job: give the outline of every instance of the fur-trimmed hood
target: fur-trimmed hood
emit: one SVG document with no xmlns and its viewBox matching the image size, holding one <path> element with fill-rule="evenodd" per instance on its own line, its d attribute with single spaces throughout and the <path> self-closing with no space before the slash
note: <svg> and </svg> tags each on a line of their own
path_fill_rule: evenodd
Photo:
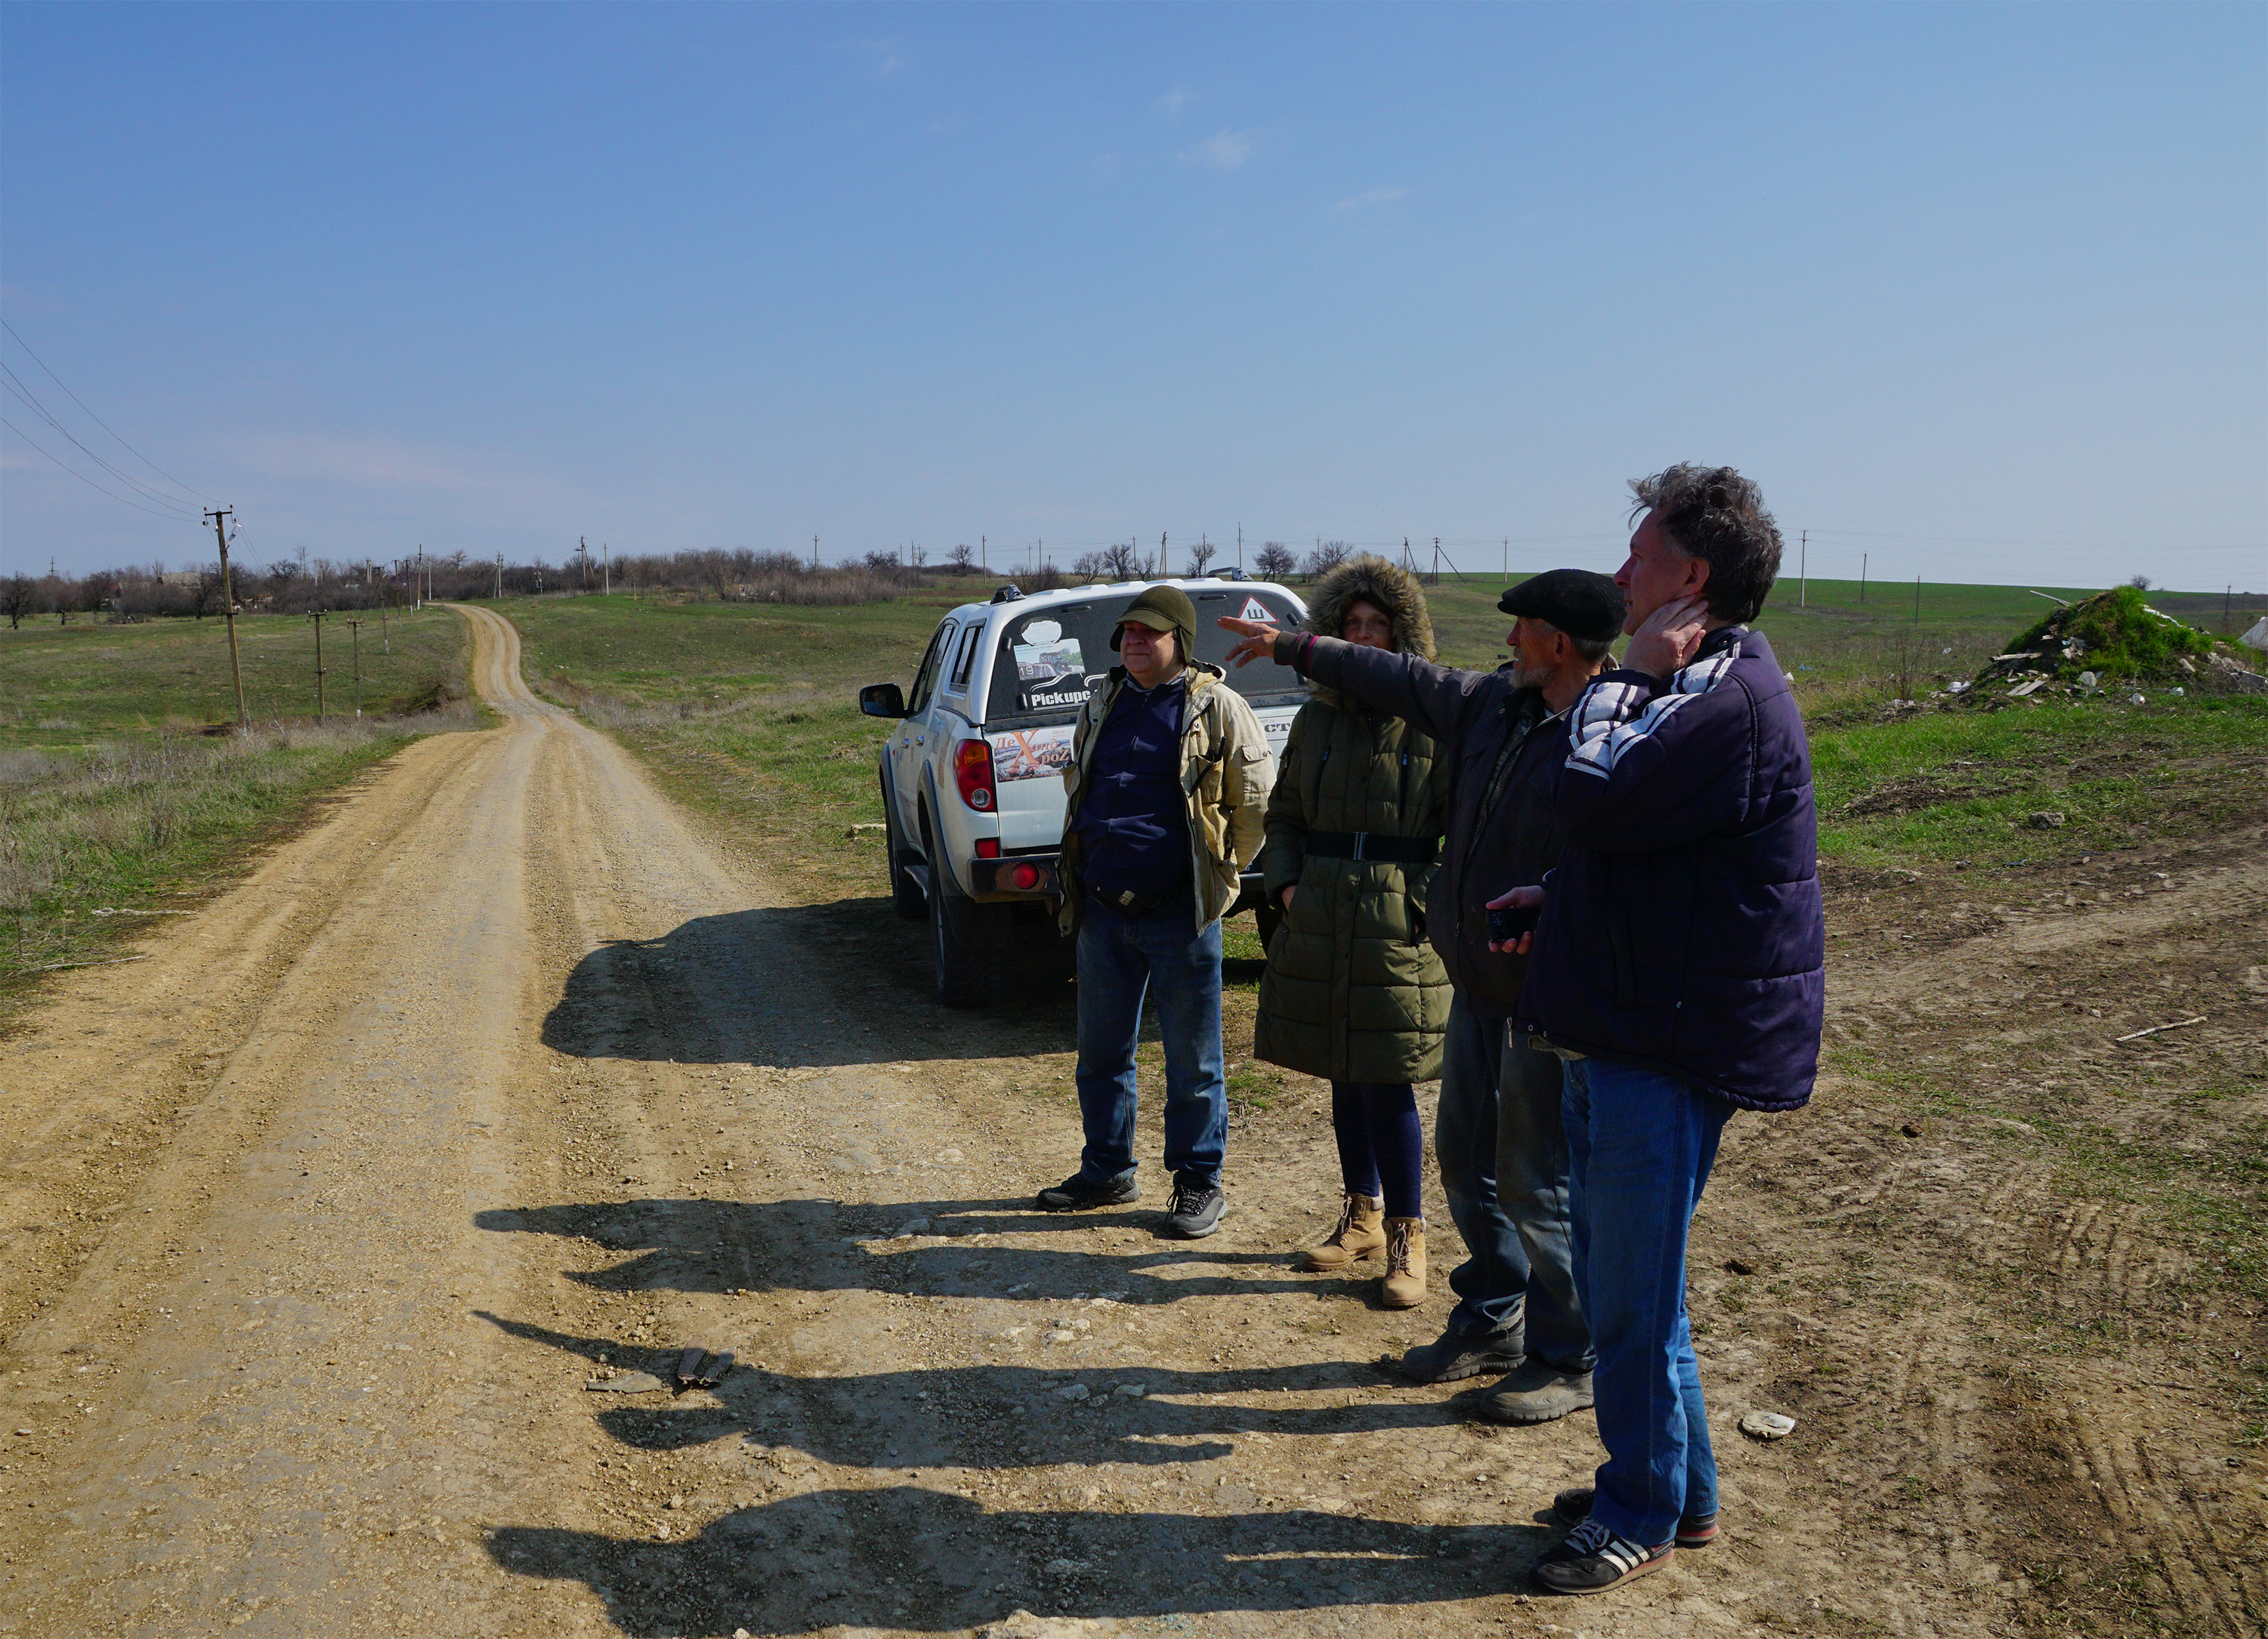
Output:
<svg viewBox="0 0 2268 1639">
<path fill-rule="evenodd" d="M 1437 655 L 1428 606 L 1417 577 L 1403 567 L 1375 555 L 1359 555 L 1344 560 L 1318 580 L 1308 600 L 1307 630 L 1319 636 L 1338 636 L 1348 609 L 1356 601 L 1368 602 L 1389 616 L 1395 650 L 1432 662 Z M 1333 705 L 1343 703 L 1336 691 L 1315 683 L 1314 695 Z"/>
</svg>

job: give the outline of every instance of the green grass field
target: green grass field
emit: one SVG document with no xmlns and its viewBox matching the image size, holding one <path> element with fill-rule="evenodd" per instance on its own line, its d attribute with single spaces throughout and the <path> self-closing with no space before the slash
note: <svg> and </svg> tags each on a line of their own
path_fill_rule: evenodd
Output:
<svg viewBox="0 0 2268 1639">
<path fill-rule="evenodd" d="M 2268 704 L 2256 699 L 2154 699 L 2140 709 L 2107 699 L 2004 711 L 1925 710 L 1893 721 L 1889 701 L 1968 677 L 2048 606 L 2022 587 L 1924 585 L 1921 623 L 1913 622 L 1911 589 L 1871 587 L 1862 604 L 1857 583 L 1812 581 L 1805 602 L 1786 584 L 1759 624 L 1790 671 L 1810 723 L 1826 856 L 1874 866 L 1968 859 L 1980 865 L 2117 847 L 2142 835 L 2209 827 L 2268 797 L 2260 770 L 2268 746 Z M 884 731 L 855 709 L 859 684 L 908 680 L 941 614 L 990 585 L 971 579 L 965 592 L 939 588 L 890 603 L 831 609 L 598 599 L 508 602 L 503 609 L 523 630 L 529 678 L 650 755 L 681 797 L 721 813 L 827 898 L 880 892 L 880 842 L 847 828 L 880 819 L 873 761 Z M 1504 655 L 1499 579 L 1471 577 L 1429 588 L 1441 657 L 1447 664 L 1491 667 Z M 2052 834 L 2033 827 L 2032 814 L 2063 814 Z M 2183 604 L 2180 595 L 2152 593 L 2156 607 Z M 2090 589 L 2039 587 L 2069 599 Z"/>
<path fill-rule="evenodd" d="M 225 630 L 219 620 L 0 628 L 0 1023 L 27 993 L 30 975 L 55 966 L 102 959 L 151 914 L 190 905 L 305 820 L 318 800 L 385 759 L 419 732 L 472 726 L 478 719 L 463 695 L 468 640 L 461 616 L 437 608 L 364 628 L 362 720 L 354 719 L 353 648 L 348 628 L 326 621 L 326 719 L 316 724 L 313 634 L 307 621 L 254 616 L 239 621 L 252 734 L 211 733 L 234 718 Z"/>
<path fill-rule="evenodd" d="M 0 631 L 0 745 L 63 749 L 100 739 L 160 738 L 233 723 L 235 709 L 225 621 L 159 619 L 125 625 L 93 624 L 80 617 L 65 628 L 48 619 Z M 358 637 L 338 616 L 322 622 L 325 717 L 353 717 L 357 648 L 364 717 L 385 717 L 431 708 L 446 685 L 461 685 L 466 643 L 463 619 L 445 608 L 364 620 Z M 291 724 L 315 719 L 317 702 L 314 623 L 302 616 L 239 616 L 237 624 L 247 712 L 254 724 Z"/>
</svg>

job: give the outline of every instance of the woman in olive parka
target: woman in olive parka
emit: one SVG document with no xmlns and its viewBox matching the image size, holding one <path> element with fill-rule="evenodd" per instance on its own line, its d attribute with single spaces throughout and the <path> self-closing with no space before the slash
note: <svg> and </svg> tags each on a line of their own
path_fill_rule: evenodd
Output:
<svg viewBox="0 0 2268 1639">
<path fill-rule="evenodd" d="M 1300 1253 L 1301 1268 L 1336 1271 L 1382 1251 L 1387 1257 L 1381 1297 L 1386 1307 L 1414 1307 L 1425 1295 L 1424 1225 L 1419 1192 L 1423 1140 L 1411 1084 L 1438 1077 L 1451 991 L 1443 966 L 1425 938 L 1422 910 L 1447 811 L 1448 771 L 1431 739 L 1389 713 L 1368 710 L 1320 684 L 1291 727 L 1266 815 L 1261 865 L 1267 898 L 1284 908 L 1260 987 L 1255 1056 L 1329 1080 L 1345 1198 L 1329 1238 Z M 1381 557 L 1365 555 L 1345 560 L 1316 584 L 1307 628 L 1318 634 L 1433 658 L 1434 643 L 1424 596 L 1413 576 Z"/>
</svg>

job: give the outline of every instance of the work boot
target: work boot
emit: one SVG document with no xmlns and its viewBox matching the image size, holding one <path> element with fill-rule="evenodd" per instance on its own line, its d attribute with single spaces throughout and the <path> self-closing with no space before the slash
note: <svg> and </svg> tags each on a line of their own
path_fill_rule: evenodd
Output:
<svg viewBox="0 0 2268 1639">
<path fill-rule="evenodd" d="M 1381 1305 L 1389 1309 L 1405 1309 L 1418 1306 L 1426 1296 L 1427 1287 L 1424 1220 L 1417 1217 L 1386 1218 L 1387 1268 L 1380 1292 Z"/>
<path fill-rule="evenodd" d="M 1038 1191 L 1035 1205 L 1042 1211 L 1072 1211 L 1132 1202 L 1139 1199 L 1140 1191 L 1131 1173 L 1116 1180 L 1095 1180 L 1076 1172 L 1060 1184 Z"/>
<path fill-rule="evenodd" d="M 1593 1378 L 1591 1372 L 1571 1373 L 1532 1356 L 1478 1398 L 1478 1415 L 1496 1423 L 1534 1424 L 1552 1421 L 1594 1405 Z"/>
<path fill-rule="evenodd" d="M 1226 1195 L 1217 1184 L 1204 1182 L 1189 1174 L 1177 1175 L 1172 1200 L 1160 1228 L 1167 1238 L 1184 1239 L 1202 1238 L 1214 1234 L 1226 1210 Z"/>
<path fill-rule="evenodd" d="M 1386 1248 L 1388 1243 L 1382 1218 L 1383 1199 L 1349 1193 L 1344 1195 L 1343 1209 L 1336 1227 L 1322 1245 L 1300 1250 L 1294 1266 L 1308 1272 L 1335 1272 Z"/>
<path fill-rule="evenodd" d="M 1519 1367 L 1524 1356 L 1524 1324 L 1517 1323 L 1485 1333 L 1467 1334 L 1452 1327 L 1433 1343 L 1415 1347 L 1399 1358 L 1382 1363 L 1401 1377 L 1421 1383 L 1447 1382 Z"/>
</svg>

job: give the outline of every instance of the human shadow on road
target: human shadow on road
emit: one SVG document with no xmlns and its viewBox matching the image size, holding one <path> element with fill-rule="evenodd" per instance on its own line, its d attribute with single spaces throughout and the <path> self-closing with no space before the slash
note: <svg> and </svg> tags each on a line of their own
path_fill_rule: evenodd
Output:
<svg viewBox="0 0 2268 1639">
<path fill-rule="evenodd" d="M 1373 1397 L 1336 1404 L 1266 1404 L 1270 1395 L 1339 1392 L 1378 1384 L 1380 1374 L 1367 1367 L 1328 1362 L 1282 1366 L 1185 1371 L 1143 1365 L 973 1365 L 831 1377 L 796 1375 L 740 1363 L 702 1400 L 611 1407 L 597 1413 L 599 1423 L 622 1444 L 647 1450 L 680 1450 L 736 1437 L 754 1445 L 798 1450 L 831 1464 L 881 1468 L 1020 1468 L 1035 1466 L 1123 1464 L 1150 1466 L 1217 1459 L 1233 1452 L 1236 1436 L 1337 1435 L 1451 1427 L 1466 1420 L 1457 1407 L 1436 1395 L 1417 1400 Z M 508 1334 L 593 1362 L 651 1372 L 666 1381 L 680 1353 L 568 1334 L 482 1312 L 482 1317 Z M 1242 1402 L 1211 1399 L 1229 1393 L 1256 1398 Z"/>
<path fill-rule="evenodd" d="M 504 1569 L 526 1577 L 585 1582 L 623 1634 L 651 1636 L 753 1631 L 786 1635 L 836 1628 L 960 1632 L 996 1621 L 1020 1607 L 1049 1616 L 1137 1619 L 1238 1612 L 1288 1613 L 1474 1599 L 1519 1590 L 1550 1533 L 1534 1525 L 1425 1526 L 1303 1510 L 1211 1513 L 987 1510 L 975 1500 L 919 1487 L 819 1490 L 733 1511 L 684 1541 L 656 1541 L 554 1527 L 506 1525 L 490 1532 L 488 1550 Z"/>
<path fill-rule="evenodd" d="M 1070 1047 L 1074 1026 L 1071 988 L 1028 961 L 1010 1003 L 978 1015 L 948 1013 L 934 998 L 927 932 L 895 919 L 885 899 L 752 909 L 691 918 L 659 938 L 611 940 L 589 952 L 576 965 L 541 1026 L 544 1045 L 571 1056 L 686 1063 L 770 1063 L 784 1067 L 836 1066 L 1002 1056 Z"/>
<path fill-rule="evenodd" d="M 706 1292 L 861 1290 L 971 1297 L 1009 1297 L 1052 1301 L 1102 1297 L 1150 1305 L 1199 1296 L 1285 1293 L 1368 1297 L 1376 1281 L 1291 1274 L 1284 1253 L 1233 1251 L 1206 1243 L 1158 1240 L 1138 1251 L 1035 1248 L 968 1238 L 982 1235 L 1148 1226 L 1134 1215 L 1057 1215 L 1008 1210 L 1021 1202 L 932 1201 L 873 1206 L 804 1199 L 760 1203 L 698 1199 L 646 1200 L 483 1209 L 474 1216 L 476 1227 L 494 1231 L 544 1234 L 644 1255 L 600 1268 L 563 1271 L 569 1278 L 598 1290 Z M 1241 1268 L 1279 1272 L 1249 1275 L 1225 1272 Z"/>
</svg>

